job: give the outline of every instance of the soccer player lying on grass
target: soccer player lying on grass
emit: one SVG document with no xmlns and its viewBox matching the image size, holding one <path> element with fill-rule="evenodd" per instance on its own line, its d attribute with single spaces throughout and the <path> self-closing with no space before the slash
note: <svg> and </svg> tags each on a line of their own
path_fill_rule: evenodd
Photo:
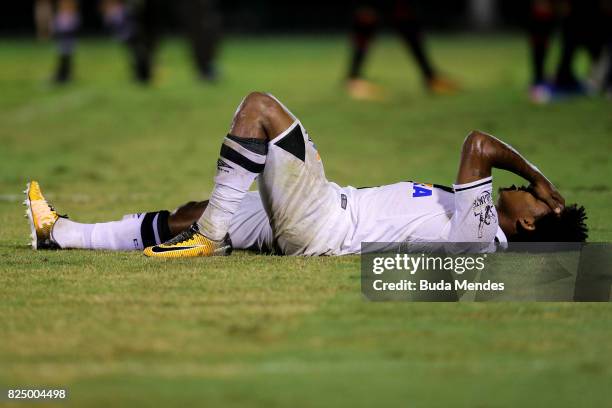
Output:
<svg viewBox="0 0 612 408">
<path fill-rule="evenodd" d="M 494 243 L 510 240 L 531 241 L 585 241 L 587 236 L 584 207 L 565 206 L 564 199 L 545 176 L 511 147 L 490 135 L 476 131 L 469 133 L 463 144 L 457 178 L 452 189 L 423 183 L 405 182 L 370 188 L 341 187 L 326 179 L 319 153 L 299 120 L 273 96 L 254 92 L 244 99 L 236 112 L 228 134 L 222 143 L 214 188 L 208 201 L 187 203 L 171 214 L 165 211 L 129 215 L 118 221 L 94 224 L 80 224 L 59 216 L 45 200 L 36 182 L 31 182 L 26 191 L 27 214 L 31 223 L 33 248 L 81 248 L 123 250 L 143 249 L 146 256 L 165 258 L 224 255 L 236 248 L 290 255 L 339 255 L 360 253 L 362 242 L 472 242 L 476 251 L 489 250 Z M 522 177 L 530 183 L 529 188 L 501 188 L 497 207 L 492 202 L 492 168 L 506 169 Z M 257 177 L 259 192 L 247 192 Z"/>
</svg>

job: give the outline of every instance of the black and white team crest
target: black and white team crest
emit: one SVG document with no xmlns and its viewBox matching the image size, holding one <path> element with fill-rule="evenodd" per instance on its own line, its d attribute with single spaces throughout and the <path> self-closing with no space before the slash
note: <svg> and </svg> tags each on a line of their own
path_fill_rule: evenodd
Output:
<svg viewBox="0 0 612 408">
<path fill-rule="evenodd" d="M 474 216 L 479 218 L 478 234 L 478 238 L 482 238 L 483 234 L 484 227 L 490 225 L 492 221 L 496 221 L 496 216 L 494 211 L 494 207 L 490 191 L 484 191 L 474 200 L 472 210 L 473 208 Z"/>
</svg>

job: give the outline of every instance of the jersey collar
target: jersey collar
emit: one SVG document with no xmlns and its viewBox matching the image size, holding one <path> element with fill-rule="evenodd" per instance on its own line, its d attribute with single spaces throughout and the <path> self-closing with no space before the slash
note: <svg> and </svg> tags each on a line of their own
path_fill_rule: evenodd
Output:
<svg viewBox="0 0 612 408">
<path fill-rule="evenodd" d="M 507 249 L 508 245 L 508 241 L 506 236 L 502 229 L 499 226 L 495 237 L 495 242 L 499 244 L 501 248 L 506 249 Z"/>
</svg>

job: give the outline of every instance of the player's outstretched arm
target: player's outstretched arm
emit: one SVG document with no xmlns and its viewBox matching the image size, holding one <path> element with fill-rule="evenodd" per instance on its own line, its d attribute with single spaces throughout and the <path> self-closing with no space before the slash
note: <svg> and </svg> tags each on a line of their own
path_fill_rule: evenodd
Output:
<svg viewBox="0 0 612 408">
<path fill-rule="evenodd" d="M 512 147 L 491 135 L 478 131 L 473 131 L 468 134 L 463 144 L 459 168 L 456 182 L 460 184 L 469 183 L 490 176 L 492 168 L 504 169 L 520 176 L 529 182 L 533 187 L 535 194 L 546 203 L 558 214 L 564 209 L 565 201 L 552 183 L 542 174 L 538 168 L 527 160 L 517 151 Z"/>
</svg>

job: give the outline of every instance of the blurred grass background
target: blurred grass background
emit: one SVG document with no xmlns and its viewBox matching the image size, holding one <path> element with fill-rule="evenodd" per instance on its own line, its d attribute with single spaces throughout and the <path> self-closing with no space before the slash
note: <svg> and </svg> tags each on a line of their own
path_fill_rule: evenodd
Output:
<svg viewBox="0 0 612 408">
<path fill-rule="evenodd" d="M 168 40 L 160 52 L 156 84 L 148 89 L 131 82 L 125 53 L 117 44 L 95 40 L 82 41 L 76 57 L 77 82 L 61 89 L 48 84 L 54 55 L 49 46 L 17 40 L 0 44 L 0 384 L 68 386 L 71 406 L 200 406 L 371 406 L 377 404 L 420 406 L 607 406 L 604 390 L 611 378 L 610 306 L 593 304 L 374 304 L 363 301 L 359 289 L 359 258 L 277 258 L 239 253 L 229 258 L 159 263 L 138 254 L 77 251 L 33 252 L 26 246 L 29 231 L 19 202 L 26 180 L 37 179 L 59 211 L 85 223 L 120 218 L 122 214 L 175 207 L 185 201 L 205 198 L 210 191 L 220 141 L 242 96 L 253 90 L 271 91 L 301 118 L 322 154 L 328 177 L 340 184 L 375 185 L 409 179 L 450 185 L 454 180 L 462 139 L 473 128 L 490 132 L 513 144 L 556 183 L 569 202 L 578 201 L 587 207 L 592 241 L 610 241 L 612 118 L 609 101 L 589 97 L 541 107 L 527 103 L 527 49 L 522 37 L 437 36 L 431 42 L 434 58 L 445 72 L 462 82 L 465 92 L 451 97 L 427 96 L 400 42 L 385 38 L 377 43 L 368 66 L 368 76 L 390 90 L 389 100 L 380 104 L 348 100 L 341 85 L 347 57 L 346 40 L 341 37 L 234 38 L 226 42 L 221 60 L 222 78 L 215 86 L 197 82 L 183 43 Z M 496 186 L 521 182 L 512 175 L 495 172 Z"/>
</svg>

